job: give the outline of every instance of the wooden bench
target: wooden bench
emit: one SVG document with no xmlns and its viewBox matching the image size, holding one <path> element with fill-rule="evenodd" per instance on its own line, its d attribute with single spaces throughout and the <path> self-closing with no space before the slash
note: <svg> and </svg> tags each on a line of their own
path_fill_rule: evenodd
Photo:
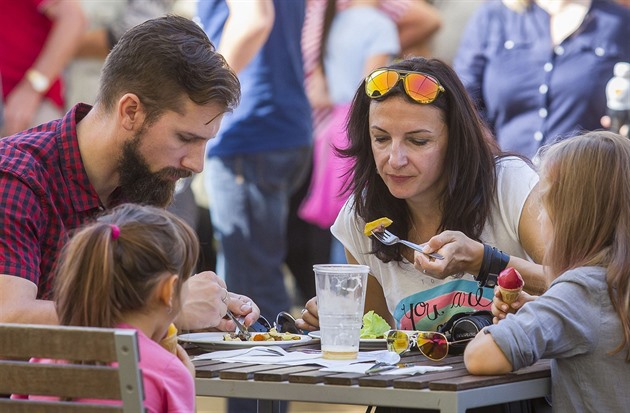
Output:
<svg viewBox="0 0 630 413">
<path fill-rule="evenodd" d="M 143 402 L 144 395 L 139 360 L 137 334 L 134 330 L 15 324 L 0 324 L 0 394 L 38 395 L 57 397 L 60 401 L 37 401 L 33 400 L 0 398 L 0 411 L 16 413 L 49 413 L 53 412 L 74 413 L 136 413 L 144 411 Z M 120 401 L 119 405 L 109 405 L 75 401 L 74 399 L 103 399 Z M 51 364 L 28 362 L 31 357 L 63 360 L 67 362 Z"/>
</svg>

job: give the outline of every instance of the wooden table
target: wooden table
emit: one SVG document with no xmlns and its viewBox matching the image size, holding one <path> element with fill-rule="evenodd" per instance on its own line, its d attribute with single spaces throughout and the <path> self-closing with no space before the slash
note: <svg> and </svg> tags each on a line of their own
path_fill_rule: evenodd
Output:
<svg viewBox="0 0 630 413">
<path fill-rule="evenodd" d="M 258 400 L 258 413 L 279 412 L 279 400 L 294 401 L 417 408 L 434 409 L 441 412 L 463 413 L 469 408 L 542 397 L 551 393 L 549 360 L 543 360 L 532 366 L 514 373 L 498 376 L 473 376 L 468 374 L 464 366 L 462 356 L 450 356 L 439 362 L 431 362 L 416 351 L 403 358 L 402 362 L 430 363 L 436 365 L 450 365 L 453 369 L 413 376 L 387 375 L 340 374 L 320 371 L 322 367 L 314 365 L 304 366 L 269 365 L 228 363 L 212 360 L 201 360 L 194 363 L 196 367 L 196 396 L 253 398 Z"/>
</svg>

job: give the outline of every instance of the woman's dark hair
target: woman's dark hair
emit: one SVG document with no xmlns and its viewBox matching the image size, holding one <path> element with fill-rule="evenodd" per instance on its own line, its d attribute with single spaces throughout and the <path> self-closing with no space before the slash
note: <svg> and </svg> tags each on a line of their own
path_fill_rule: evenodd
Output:
<svg viewBox="0 0 630 413">
<path fill-rule="evenodd" d="M 494 155 L 498 150 L 489 131 L 479 116 L 463 85 L 456 74 L 448 65 L 437 59 L 427 59 L 418 57 L 400 61 L 388 67 L 392 69 L 423 72 L 436 78 L 445 89 L 430 105 L 439 109 L 448 128 L 448 145 L 445 162 L 446 186 L 440 200 L 442 215 L 439 231 L 448 230 L 461 231 L 469 237 L 478 241 L 491 210 L 496 188 L 496 179 Z M 372 99 L 365 94 L 365 80 L 359 87 L 354 97 L 347 124 L 349 145 L 345 150 L 337 150 L 340 156 L 352 158 L 355 162 L 348 179 L 345 190 L 354 196 L 353 206 L 357 215 L 367 222 L 386 216 L 394 220 L 390 231 L 406 236 L 410 229 L 410 216 L 405 200 L 394 198 L 377 172 L 372 150 L 369 129 L 369 110 Z M 384 262 L 403 260 L 400 245 L 386 246 L 373 240 L 373 253 Z M 402 96 L 412 104 L 419 104 L 407 96 L 401 82 L 387 94 L 374 100 L 383 101 L 395 96 Z"/>
<path fill-rule="evenodd" d="M 217 103 L 229 111 L 238 105 L 240 98 L 240 83 L 235 73 L 228 65 L 222 55 L 218 54 L 207 36 L 199 25 L 187 18 L 171 15 L 149 20 L 130 29 L 124 34 L 109 54 L 102 70 L 101 83 L 96 102 L 103 105 L 105 109 L 112 109 L 120 97 L 126 93 L 136 94 L 140 99 L 147 114 L 147 125 L 156 120 L 166 111 L 181 112 L 184 98 L 188 98 L 198 105 Z"/>
</svg>

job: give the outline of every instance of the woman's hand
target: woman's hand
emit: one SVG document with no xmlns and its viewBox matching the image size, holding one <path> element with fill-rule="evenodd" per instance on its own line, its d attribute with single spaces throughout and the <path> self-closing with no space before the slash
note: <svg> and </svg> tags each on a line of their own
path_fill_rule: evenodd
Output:
<svg viewBox="0 0 630 413">
<path fill-rule="evenodd" d="M 306 304 L 302 312 L 301 318 L 296 320 L 296 326 L 303 330 L 313 331 L 319 329 L 318 308 L 317 301 L 317 297 L 312 297 Z"/>
<path fill-rule="evenodd" d="M 443 279 L 449 276 L 466 272 L 472 274 L 477 274 L 479 270 L 483 256 L 483 244 L 469 238 L 461 232 L 457 231 L 445 231 L 429 239 L 426 245 L 424 251 L 428 253 L 437 252 L 444 256 L 444 260 L 437 260 L 429 257 L 422 253 L 414 251 L 414 267 L 423 273 L 439 279 Z"/>
<path fill-rule="evenodd" d="M 502 320 L 506 317 L 508 313 L 514 313 L 523 306 L 527 302 L 535 300 L 538 297 L 529 294 L 523 291 L 521 291 L 517 298 L 513 303 L 509 304 L 505 303 L 502 299 L 500 289 L 497 285 L 494 290 L 494 294 L 493 301 L 491 307 L 491 311 L 494 315 L 493 322 L 495 324 Z"/>
</svg>

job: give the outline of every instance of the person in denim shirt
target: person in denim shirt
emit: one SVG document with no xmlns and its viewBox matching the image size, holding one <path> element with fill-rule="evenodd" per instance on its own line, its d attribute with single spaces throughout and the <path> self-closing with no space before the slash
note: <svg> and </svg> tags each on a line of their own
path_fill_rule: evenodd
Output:
<svg viewBox="0 0 630 413">
<path fill-rule="evenodd" d="M 454 63 L 455 69 L 493 129 L 501 149 L 533 157 L 541 146 L 555 139 L 574 135 L 580 131 L 602 128 L 600 121 L 606 112 L 605 84 L 612 77 L 614 63 L 630 60 L 630 10 L 614 2 L 602 0 L 582 0 L 552 1 L 546 0 L 512 1 L 490 2 L 480 7 L 470 20 Z"/>
<path fill-rule="evenodd" d="M 208 144 L 205 179 L 205 186 L 211 202 L 210 208 L 215 237 L 218 241 L 217 260 L 217 274 L 225 279 L 230 288 L 239 288 L 258 303 L 263 315 L 275 317 L 280 311 L 289 311 L 291 304 L 284 284 L 283 265 L 287 247 L 286 239 L 289 198 L 305 179 L 308 172 L 312 144 L 311 111 L 305 92 L 300 39 L 305 10 L 304 1 L 261 0 L 257 1 L 214 0 L 199 2 L 198 15 L 203 28 L 238 75 L 242 89 L 241 105 L 230 114 L 226 115 L 217 137 Z"/>
</svg>

